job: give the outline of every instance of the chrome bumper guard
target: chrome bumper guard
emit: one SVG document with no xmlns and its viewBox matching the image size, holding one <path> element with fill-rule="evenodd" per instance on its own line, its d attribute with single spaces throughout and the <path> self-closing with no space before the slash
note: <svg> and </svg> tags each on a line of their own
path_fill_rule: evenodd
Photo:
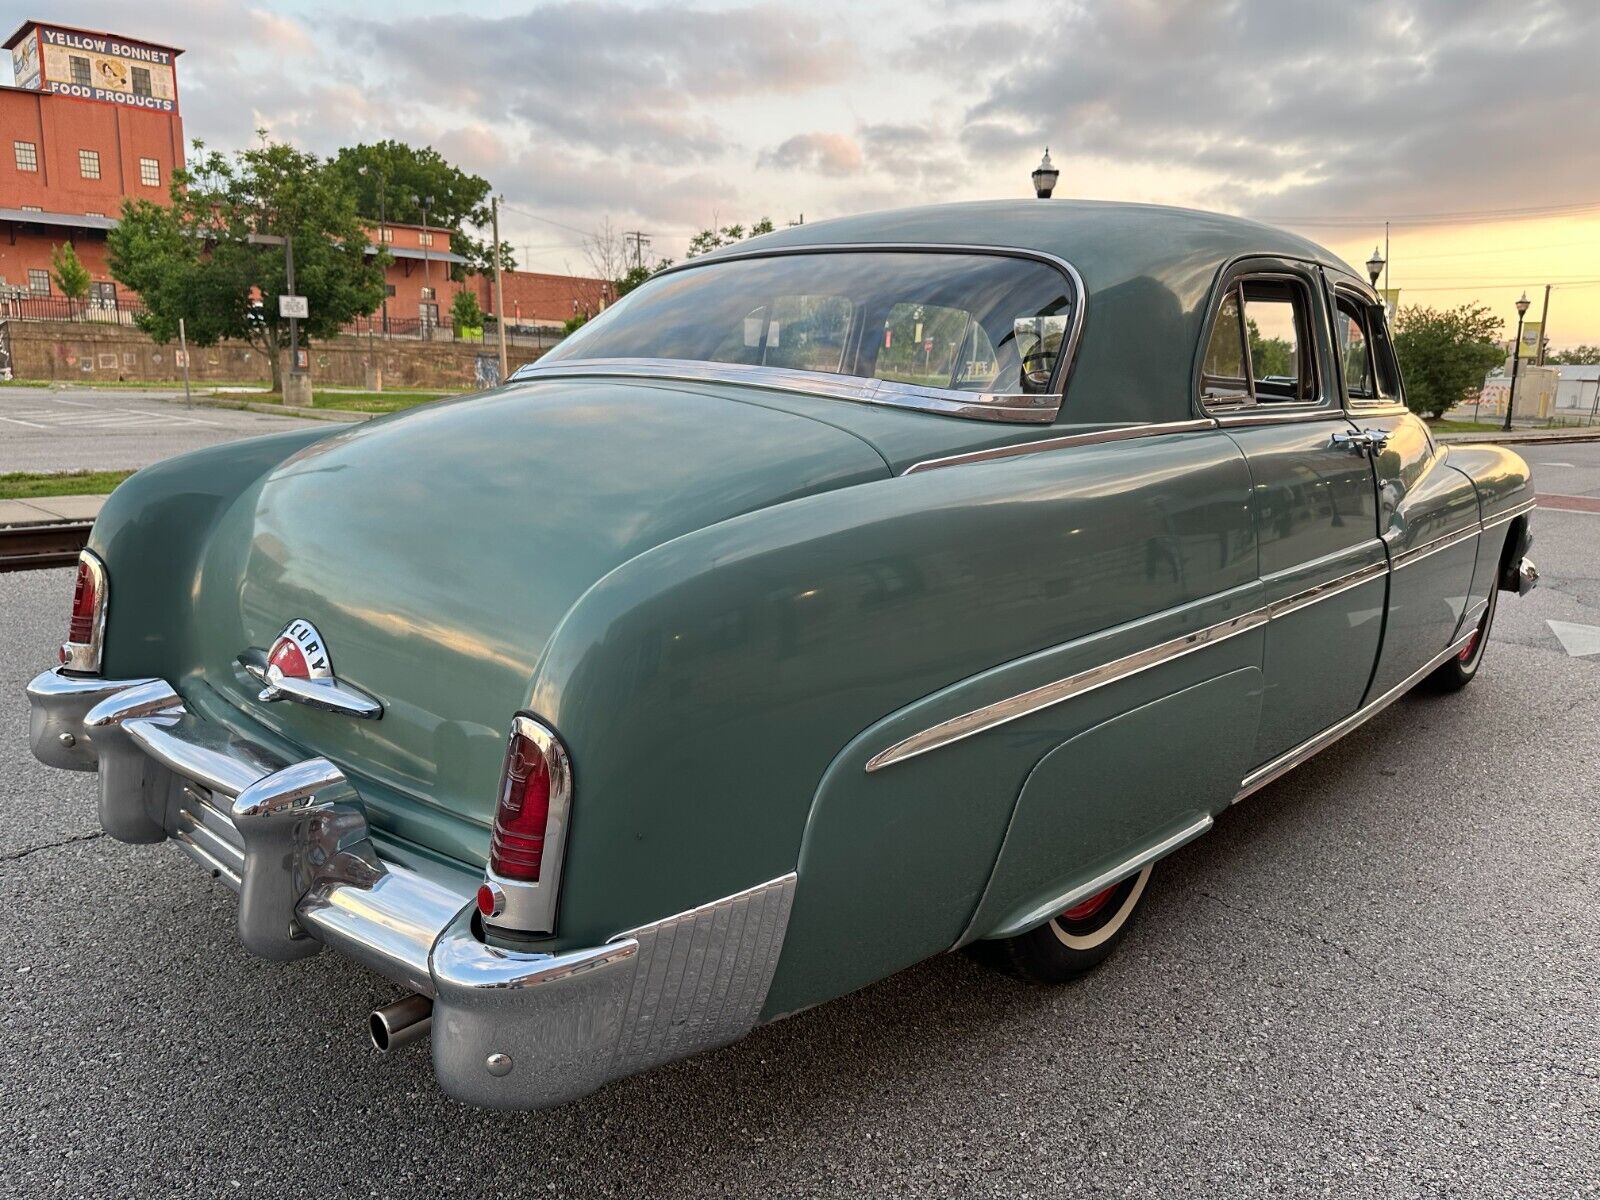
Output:
<svg viewBox="0 0 1600 1200">
<path fill-rule="evenodd" d="M 100 772 L 99 820 L 108 835 L 131 844 L 169 840 L 239 895 L 239 938 L 251 952 L 280 961 L 305 957 L 327 945 L 406 988 L 433 998 L 432 1054 L 441 1087 L 459 1100 L 501 1109 L 544 1107 L 568 1102 L 616 1078 L 743 1037 L 758 1018 L 781 948 L 796 879 L 792 874 L 616 936 L 602 945 L 555 953 L 522 952 L 485 943 L 474 920 L 477 877 L 464 872 L 427 874 L 378 854 L 359 794 L 336 765 L 323 757 L 290 763 L 190 711 L 170 685 L 159 679 L 112 680 L 64 674 L 58 668 L 29 683 L 32 751 L 47 766 Z"/>
</svg>

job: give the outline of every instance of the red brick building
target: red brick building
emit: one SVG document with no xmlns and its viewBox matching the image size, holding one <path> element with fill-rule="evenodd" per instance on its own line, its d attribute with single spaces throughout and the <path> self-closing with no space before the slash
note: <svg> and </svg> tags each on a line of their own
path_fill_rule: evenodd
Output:
<svg viewBox="0 0 1600 1200">
<path fill-rule="evenodd" d="M 106 260 L 106 234 L 114 226 L 125 197 L 167 200 L 174 170 L 184 167 L 184 140 L 175 63 L 182 49 L 84 29 L 28 20 L 3 45 L 11 54 L 14 85 L 0 87 L 0 297 L 60 298 L 51 263 L 53 248 L 69 242 L 92 277 L 90 304 L 107 309 L 138 299 L 111 279 Z M 475 291 L 485 312 L 494 313 L 493 279 L 473 276 L 461 283 L 450 277 L 466 260 L 450 251 L 450 230 L 393 222 L 374 227 L 370 237 L 393 257 L 386 274 L 388 296 L 372 325 L 409 334 L 425 324 L 448 330 L 454 296 L 464 288 Z M 599 280 L 525 272 L 505 272 L 503 281 L 508 320 L 513 325 L 557 327 L 579 312 L 593 314 L 610 302 L 610 286 Z"/>
<path fill-rule="evenodd" d="M 615 300 L 612 284 L 596 278 L 520 271 L 502 272 L 502 288 L 508 326 L 560 326 L 579 314 L 592 316 Z M 495 314 L 493 274 L 474 277 L 481 306 L 489 315 Z"/>
<path fill-rule="evenodd" d="M 93 278 L 91 299 L 105 303 L 117 297 L 117 287 L 105 266 L 105 234 L 114 224 L 124 197 L 166 198 L 173 170 L 184 165 L 182 122 L 179 110 L 175 63 L 181 49 L 32 20 L 23 24 L 3 45 L 11 54 L 15 86 L 0 86 L 0 286 L 8 293 L 54 294 L 50 271 L 52 247 L 70 241 Z"/>
</svg>

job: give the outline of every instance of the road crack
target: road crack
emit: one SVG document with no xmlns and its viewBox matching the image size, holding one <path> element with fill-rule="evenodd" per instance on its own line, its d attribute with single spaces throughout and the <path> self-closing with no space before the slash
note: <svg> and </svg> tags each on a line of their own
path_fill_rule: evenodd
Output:
<svg viewBox="0 0 1600 1200">
<path fill-rule="evenodd" d="M 103 830 L 86 834 L 74 835 L 57 841 L 40 844 L 9 853 L 0 855 L 0 863 L 16 862 L 37 853 L 74 844 L 101 839 L 106 835 Z"/>
</svg>

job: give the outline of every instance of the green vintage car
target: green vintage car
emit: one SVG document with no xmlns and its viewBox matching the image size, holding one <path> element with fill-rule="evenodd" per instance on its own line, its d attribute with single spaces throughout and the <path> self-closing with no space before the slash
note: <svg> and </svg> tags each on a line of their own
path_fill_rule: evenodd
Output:
<svg viewBox="0 0 1600 1200">
<path fill-rule="evenodd" d="M 1159 859 L 1210 829 L 1214 818 L 1423 682 L 1457 689 L 1480 670 L 1499 591 L 1529 588 L 1530 472 L 1508 449 L 1438 445 L 1407 407 L 1381 305 L 1368 283 L 1314 243 L 1243 219 L 1151 206 L 1033 201 L 927 207 L 790 228 L 663 272 L 497 391 L 338 431 L 297 431 L 205 450 L 143 470 L 111 495 L 82 558 L 61 665 L 31 682 L 33 751 L 48 764 L 99 772 L 101 824 L 124 842 L 170 841 L 239 894 L 238 933 L 252 952 L 289 960 L 329 947 L 377 970 L 407 993 L 370 1019 L 380 1049 L 429 1033 L 438 1080 L 452 1097 L 501 1109 L 554 1105 L 964 946 L 1041 982 L 1067 980 L 1101 960 L 1124 933 Z"/>
</svg>

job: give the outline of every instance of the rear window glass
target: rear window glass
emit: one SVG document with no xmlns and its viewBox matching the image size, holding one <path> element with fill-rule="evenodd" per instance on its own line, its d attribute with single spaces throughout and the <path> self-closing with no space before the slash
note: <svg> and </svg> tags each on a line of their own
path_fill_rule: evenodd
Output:
<svg viewBox="0 0 1600 1200">
<path fill-rule="evenodd" d="M 709 263 L 651 280 L 565 340 L 543 362 L 589 359 L 661 359 L 743 364 L 861 377 L 921 388 L 1000 394 L 1039 392 L 1051 389 L 1068 331 L 1073 299 L 1067 277 L 1048 265 L 1019 258 L 963 253 L 875 251 L 803 253 Z"/>
</svg>

